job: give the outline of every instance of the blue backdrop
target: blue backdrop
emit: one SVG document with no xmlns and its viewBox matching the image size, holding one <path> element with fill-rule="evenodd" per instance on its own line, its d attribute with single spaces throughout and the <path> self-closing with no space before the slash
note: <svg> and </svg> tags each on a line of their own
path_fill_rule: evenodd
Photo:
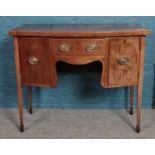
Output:
<svg viewBox="0 0 155 155">
<path fill-rule="evenodd" d="M 153 32 L 153 36 L 147 38 L 147 42 L 145 58 L 144 84 L 143 95 L 143 108 L 152 108 L 153 99 L 155 98 L 154 87 L 154 78 L 155 42 L 155 17 L 36 17 L 30 16 L 32 17 L 0 17 L 0 107 L 10 108 L 11 107 L 17 107 L 17 95 L 16 90 L 15 69 L 13 49 L 13 42 L 12 38 L 8 36 L 8 31 L 13 28 L 22 24 L 45 23 L 106 23 L 137 23 L 152 30 Z M 127 108 L 129 103 L 129 90 L 126 88 L 104 89 L 100 86 L 101 67 L 99 63 L 94 63 L 82 66 L 74 66 L 63 63 L 59 63 L 57 67 L 58 69 L 58 87 L 54 89 L 34 88 L 33 91 L 33 104 L 35 108 Z M 24 105 L 27 106 L 27 100 L 25 96 L 24 101 Z M 26 90 L 24 87 L 24 93 L 26 97 Z M 136 104 L 136 91 L 135 93 L 135 106 Z"/>
</svg>

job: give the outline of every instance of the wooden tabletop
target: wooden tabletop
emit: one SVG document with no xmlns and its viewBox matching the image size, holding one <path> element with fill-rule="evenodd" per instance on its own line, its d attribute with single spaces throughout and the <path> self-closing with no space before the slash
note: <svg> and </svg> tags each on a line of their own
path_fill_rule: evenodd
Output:
<svg viewBox="0 0 155 155">
<path fill-rule="evenodd" d="M 48 37 L 46 36 L 57 37 L 96 37 L 115 36 L 137 36 L 141 35 L 145 36 L 147 35 L 151 35 L 151 31 L 137 24 L 93 24 L 28 24 L 27 25 L 23 25 L 14 29 L 9 32 L 9 35 L 14 36 L 43 36 Z"/>
</svg>

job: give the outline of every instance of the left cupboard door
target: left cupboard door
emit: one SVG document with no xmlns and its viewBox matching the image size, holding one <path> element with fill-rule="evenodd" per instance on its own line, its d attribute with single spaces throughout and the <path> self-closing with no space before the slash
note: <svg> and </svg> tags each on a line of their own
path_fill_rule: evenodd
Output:
<svg viewBox="0 0 155 155">
<path fill-rule="evenodd" d="M 51 69 L 50 60 L 49 43 L 49 39 L 47 38 L 38 38 L 20 37 L 22 38 L 18 38 L 19 42 L 19 48 L 20 62 L 22 79 L 22 83 L 26 85 L 37 86 L 50 86 L 51 84 Z"/>
</svg>

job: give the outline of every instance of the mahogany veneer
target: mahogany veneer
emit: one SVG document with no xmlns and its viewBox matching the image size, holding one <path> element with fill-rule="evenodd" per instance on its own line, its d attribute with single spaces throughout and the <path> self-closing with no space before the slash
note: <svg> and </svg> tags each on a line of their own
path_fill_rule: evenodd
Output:
<svg viewBox="0 0 155 155">
<path fill-rule="evenodd" d="M 70 24 L 59 24 L 51 25 L 45 24 L 47 25 L 24 25 L 10 31 L 9 34 L 14 37 L 14 47 L 16 67 L 17 85 L 19 105 L 20 125 L 20 130 L 24 132 L 23 113 L 23 103 L 22 86 L 24 85 L 28 86 L 28 90 L 29 112 L 32 113 L 32 86 L 43 87 L 55 87 L 57 84 L 57 80 L 56 63 L 59 61 L 63 61 L 70 64 L 80 65 L 89 63 L 95 61 L 101 62 L 102 68 L 101 85 L 106 88 L 130 86 L 130 114 L 133 114 L 133 106 L 134 86 L 137 86 L 138 90 L 137 105 L 137 120 L 136 131 L 140 132 L 141 105 L 142 99 L 143 69 L 144 71 L 144 59 L 145 37 L 151 34 L 151 31 L 144 28 L 138 25 L 118 24 L 82 24 L 78 25 Z"/>
</svg>

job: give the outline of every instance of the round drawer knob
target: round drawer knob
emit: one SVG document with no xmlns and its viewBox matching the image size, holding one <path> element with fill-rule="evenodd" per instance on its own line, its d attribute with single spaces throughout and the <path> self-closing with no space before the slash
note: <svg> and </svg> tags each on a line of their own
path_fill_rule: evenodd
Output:
<svg viewBox="0 0 155 155">
<path fill-rule="evenodd" d="M 39 63 L 39 59 L 35 57 L 30 57 L 28 60 L 28 61 L 31 65 L 35 65 Z"/>
<path fill-rule="evenodd" d="M 118 63 L 121 65 L 127 65 L 129 63 L 129 59 L 127 58 L 120 58 L 119 60 L 118 58 Z"/>
<path fill-rule="evenodd" d="M 96 44 L 91 44 L 87 46 L 86 49 L 88 52 L 94 52 L 97 48 Z"/>
<path fill-rule="evenodd" d="M 72 48 L 70 44 L 63 44 L 59 46 L 59 50 L 63 52 L 69 52 L 71 49 Z"/>
</svg>

